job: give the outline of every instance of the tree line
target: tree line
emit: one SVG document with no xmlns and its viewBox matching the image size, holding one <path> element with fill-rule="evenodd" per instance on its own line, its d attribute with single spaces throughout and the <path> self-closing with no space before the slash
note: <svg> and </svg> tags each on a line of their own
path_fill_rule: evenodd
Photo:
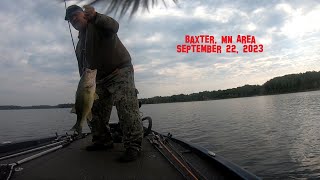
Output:
<svg viewBox="0 0 320 180">
<path fill-rule="evenodd" d="M 140 99 L 143 104 L 151 104 L 164 103 L 179 102 L 200 101 L 209 100 L 224 99 L 228 98 L 249 97 L 253 96 L 266 95 L 277 94 L 298 92 L 316 90 L 320 90 L 320 72 L 312 71 L 308 71 L 308 72 L 296 74 L 291 74 L 279 77 L 276 77 L 266 82 L 262 85 L 245 85 L 240 87 L 223 90 L 211 91 L 205 91 L 197 93 L 188 94 L 188 95 L 183 94 L 168 96 L 156 96 L 156 97 Z"/>
<path fill-rule="evenodd" d="M 14 110 L 25 109 L 45 109 L 62 108 L 72 108 L 74 104 L 70 104 L 70 103 L 68 104 L 61 104 L 52 106 L 48 105 L 43 105 L 27 106 L 22 106 L 10 105 L 0 106 L 0 110 L 12 110 L 16 109 Z"/>
<path fill-rule="evenodd" d="M 296 74 L 291 74 L 279 77 L 276 77 L 266 82 L 262 85 L 245 85 L 240 87 L 223 90 L 211 91 L 205 91 L 197 93 L 187 94 L 183 94 L 168 96 L 158 96 L 150 98 L 138 99 L 144 104 L 149 104 L 168 103 L 179 102 L 200 101 L 222 99 L 244 97 L 249 97 L 253 96 L 266 95 L 288 93 L 307 91 L 316 90 L 320 90 L 320 72 L 312 71 L 308 71 L 308 72 Z M 0 106 L 0 110 L 23 109 L 39 109 L 62 108 L 71 108 L 75 104 L 70 103 L 66 104 L 61 104 L 54 106 L 45 105 L 33 106 Z"/>
</svg>

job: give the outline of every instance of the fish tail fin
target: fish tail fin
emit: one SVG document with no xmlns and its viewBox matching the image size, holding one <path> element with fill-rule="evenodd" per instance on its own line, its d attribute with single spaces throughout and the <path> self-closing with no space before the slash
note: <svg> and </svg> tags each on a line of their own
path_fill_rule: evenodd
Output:
<svg viewBox="0 0 320 180">
<path fill-rule="evenodd" d="M 100 99 L 99 98 L 98 93 L 97 95 L 95 92 L 94 96 L 94 100 Z"/>
<path fill-rule="evenodd" d="M 87 119 L 87 121 L 91 121 L 92 119 L 92 112 L 91 110 L 88 114 Z"/>
<path fill-rule="evenodd" d="M 79 134 L 83 133 L 82 132 L 82 127 L 77 123 L 69 130 L 71 131 L 75 131 Z"/>
<path fill-rule="evenodd" d="M 76 115 L 76 110 L 75 106 L 73 106 L 70 112 L 71 113 L 75 113 Z"/>
</svg>

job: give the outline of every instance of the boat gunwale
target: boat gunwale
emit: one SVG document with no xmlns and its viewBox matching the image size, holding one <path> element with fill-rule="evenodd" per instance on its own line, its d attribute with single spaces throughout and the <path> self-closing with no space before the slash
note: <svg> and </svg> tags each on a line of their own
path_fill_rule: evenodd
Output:
<svg viewBox="0 0 320 180">
<path fill-rule="evenodd" d="M 207 160 L 208 160 L 215 163 L 215 164 L 219 165 L 229 171 L 235 174 L 243 179 L 255 179 L 260 180 L 262 179 L 252 173 L 242 168 L 238 165 L 234 163 L 219 155 L 215 154 L 213 156 L 209 154 L 209 150 L 203 147 L 197 145 L 193 143 L 187 141 L 180 138 L 174 137 L 170 137 L 170 139 L 176 143 L 184 146 L 188 148 L 188 149 L 192 149 L 194 153 L 195 153 L 199 156 L 201 156 Z"/>
</svg>

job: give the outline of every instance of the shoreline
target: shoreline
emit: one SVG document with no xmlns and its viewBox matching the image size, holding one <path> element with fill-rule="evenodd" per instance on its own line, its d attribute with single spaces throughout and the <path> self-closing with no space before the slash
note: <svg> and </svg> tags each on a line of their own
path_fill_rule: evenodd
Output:
<svg viewBox="0 0 320 180">
<path fill-rule="evenodd" d="M 16 110 L 35 109 L 59 109 L 68 108 L 72 108 L 74 104 L 61 104 L 53 106 L 48 105 L 44 105 L 26 106 L 8 105 L 0 106 L 0 110 Z M 223 100 L 227 99 L 246 98 L 251 97 L 268 96 L 277 95 L 290 94 L 306 92 L 319 91 L 320 91 L 320 89 L 310 89 L 312 90 L 308 90 L 293 92 L 280 93 L 270 94 L 266 94 L 249 96 L 235 97 L 226 98 L 208 99 L 204 100 L 188 101 L 182 101 L 170 102 L 152 103 L 142 103 L 145 104 L 160 104 L 173 103 L 192 102 L 206 101 Z M 169 96 L 163 96 L 166 97 L 171 97 Z M 140 101 L 143 100 L 143 99 L 139 99 Z M 144 98 L 144 99 L 148 99 L 149 98 Z"/>
</svg>

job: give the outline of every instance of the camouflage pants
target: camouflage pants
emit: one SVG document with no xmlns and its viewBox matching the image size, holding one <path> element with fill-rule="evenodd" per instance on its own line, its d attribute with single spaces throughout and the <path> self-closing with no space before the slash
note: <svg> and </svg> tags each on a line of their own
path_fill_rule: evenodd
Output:
<svg viewBox="0 0 320 180">
<path fill-rule="evenodd" d="M 125 148 L 132 148 L 136 149 L 140 151 L 142 142 L 143 134 L 143 128 L 138 105 L 137 91 L 135 87 L 134 80 L 134 74 L 133 67 L 124 67 L 126 68 L 118 69 L 110 75 L 103 79 L 103 82 L 97 82 L 96 92 L 100 98 L 94 102 L 92 110 L 93 117 L 92 121 L 88 124 L 91 128 L 94 143 L 107 143 L 112 141 L 109 125 L 109 121 L 113 105 L 115 105 L 118 113 L 119 121 L 123 134 L 123 140 Z"/>
</svg>

